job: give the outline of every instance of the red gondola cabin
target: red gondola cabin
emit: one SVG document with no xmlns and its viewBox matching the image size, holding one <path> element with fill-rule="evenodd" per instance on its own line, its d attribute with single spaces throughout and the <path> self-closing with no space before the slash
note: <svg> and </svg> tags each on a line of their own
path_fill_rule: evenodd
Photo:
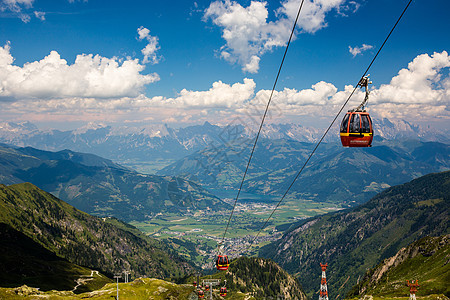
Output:
<svg viewBox="0 0 450 300">
<path fill-rule="evenodd" d="M 220 290 L 220 296 L 225 297 L 227 295 L 227 291 L 226 287 L 222 287 Z"/>
<path fill-rule="evenodd" d="M 373 136 L 373 132 L 372 121 L 368 113 L 364 111 L 349 111 L 344 117 L 340 129 L 340 134 L 342 145 L 345 147 L 371 147 Z"/>
<path fill-rule="evenodd" d="M 201 290 L 199 290 L 198 293 L 198 298 L 200 299 L 204 298 L 204 292 Z"/>
<path fill-rule="evenodd" d="M 227 270 L 229 266 L 229 264 L 228 257 L 225 255 L 219 255 L 217 259 L 216 264 L 217 270 Z"/>
</svg>

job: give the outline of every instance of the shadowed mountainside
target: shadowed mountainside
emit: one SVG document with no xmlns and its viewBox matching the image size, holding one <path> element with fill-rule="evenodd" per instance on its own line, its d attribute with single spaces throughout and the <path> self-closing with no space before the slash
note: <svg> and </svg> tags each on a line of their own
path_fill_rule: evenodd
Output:
<svg viewBox="0 0 450 300">
<path fill-rule="evenodd" d="M 262 248 L 259 256 L 271 258 L 290 273 L 299 276 L 299 280 L 309 297 L 320 287 L 320 268 L 319 263 L 328 263 L 327 276 L 331 298 L 343 297 L 365 273 L 368 269 L 373 267 L 384 259 L 393 256 L 401 248 L 427 235 L 437 236 L 450 233 L 448 224 L 450 201 L 450 171 L 426 175 L 405 184 L 390 188 L 374 197 L 367 203 L 350 210 L 332 213 L 307 220 L 290 229 L 280 240 Z"/>
<path fill-rule="evenodd" d="M 108 275 L 126 270 L 130 271 L 133 277 L 140 275 L 152 276 L 162 278 L 174 276 L 180 276 L 192 269 L 187 263 L 172 251 L 163 243 L 140 234 L 134 234 L 137 230 L 130 225 L 117 226 L 110 223 L 107 218 L 101 219 L 87 214 L 78 210 L 48 193 L 43 191 L 29 183 L 23 183 L 10 186 L 0 185 L 0 222 L 8 225 L 15 230 L 20 232 L 40 245 L 58 256 L 76 264 L 98 270 Z"/>
</svg>

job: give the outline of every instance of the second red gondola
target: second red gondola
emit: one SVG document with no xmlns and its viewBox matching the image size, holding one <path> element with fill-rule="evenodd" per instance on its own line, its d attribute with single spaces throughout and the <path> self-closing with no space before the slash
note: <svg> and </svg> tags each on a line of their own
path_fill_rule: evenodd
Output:
<svg viewBox="0 0 450 300">
<path fill-rule="evenodd" d="M 216 261 L 216 266 L 217 270 L 222 270 L 220 271 L 227 270 L 229 266 L 229 261 L 227 255 L 219 255 Z"/>
</svg>

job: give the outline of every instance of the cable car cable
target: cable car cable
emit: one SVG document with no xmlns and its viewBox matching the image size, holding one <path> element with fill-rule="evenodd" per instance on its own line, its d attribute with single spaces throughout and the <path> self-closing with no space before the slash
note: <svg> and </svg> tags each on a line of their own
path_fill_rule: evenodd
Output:
<svg viewBox="0 0 450 300">
<path fill-rule="evenodd" d="M 271 218 L 290 190 L 300 175 L 323 140 L 326 135 L 334 124 L 336 120 L 355 92 L 359 85 L 357 84 L 334 118 L 330 125 L 325 132 L 315 147 L 302 167 L 293 180 L 286 191 L 273 210 L 261 228 L 250 243 L 246 250 L 243 253 L 247 252 L 255 241 L 261 232 L 266 226 L 268 222 Z M 367 68 L 361 77 L 364 78 L 381 51 L 394 30 L 413 0 L 409 0 L 408 4 L 406 6 L 398 19 L 392 28 L 388 35 L 375 55 Z"/>
<path fill-rule="evenodd" d="M 222 240 L 219 244 L 219 247 L 224 242 L 226 234 L 238 200 L 248 171 L 249 166 L 251 162 L 256 146 L 258 140 L 269 108 L 279 76 L 292 38 L 301 11 L 303 6 L 304 0 L 302 0 L 289 38 L 282 60 L 275 80 L 272 90 L 261 121 L 257 135 L 255 139 L 251 153 L 241 182 L 238 191 L 234 204 L 223 235 Z"/>
</svg>

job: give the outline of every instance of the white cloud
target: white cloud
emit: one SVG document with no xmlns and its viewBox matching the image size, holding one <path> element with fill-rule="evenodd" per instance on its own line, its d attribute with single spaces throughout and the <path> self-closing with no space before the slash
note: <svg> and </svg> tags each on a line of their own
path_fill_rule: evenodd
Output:
<svg viewBox="0 0 450 300">
<path fill-rule="evenodd" d="M 354 48 L 350 46 L 349 47 L 349 51 L 353 56 L 354 57 L 363 52 L 369 50 L 373 48 L 373 46 L 371 45 L 364 44 L 360 47 L 355 46 Z"/>
<path fill-rule="evenodd" d="M 46 20 L 45 19 L 45 12 L 35 11 L 34 12 L 35 17 L 41 20 L 42 21 Z"/>
<path fill-rule="evenodd" d="M 300 0 L 287 0 L 282 2 L 280 8 L 276 11 L 277 21 L 268 21 L 269 13 L 267 9 L 267 3 L 263 1 L 251 1 L 250 6 L 244 7 L 235 1 L 227 0 L 217 0 L 210 5 L 206 10 L 204 16 L 204 20 L 211 19 L 213 23 L 222 28 L 222 36 L 227 43 L 221 48 L 221 57 L 231 63 L 237 63 L 241 65 L 244 72 L 256 73 L 259 68 L 259 62 L 262 55 L 276 47 L 284 46 L 287 42 L 296 16 L 300 5 Z M 332 10 L 343 11 L 347 10 L 349 5 L 343 6 L 344 0 L 306 0 L 303 6 L 301 15 L 298 24 L 298 28 L 307 33 L 313 33 L 322 28 L 327 26 L 325 19 L 326 14 Z"/>
<path fill-rule="evenodd" d="M 158 37 L 152 36 L 150 34 L 150 30 L 142 26 L 141 27 L 137 29 L 139 37 L 138 36 L 139 40 L 147 40 L 148 43 L 145 48 L 141 50 L 141 52 L 144 56 L 143 62 L 144 64 L 149 63 L 156 64 L 160 61 L 160 57 L 157 56 L 156 53 L 160 48 L 158 40 Z"/>
<path fill-rule="evenodd" d="M 231 85 L 218 81 L 213 83 L 211 88 L 207 91 L 192 91 L 185 89 L 182 90 L 176 98 L 166 98 L 156 97 L 151 100 L 161 105 L 168 105 L 176 107 L 190 108 L 197 107 L 202 109 L 207 108 L 239 108 L 253 96 L 256 85 L 252 79 L 245 78 L 243 83 L 236 83 Z"/>
<path fill-rule="evenodd" d="M 446 77 L 441 73 L 443 69 L 450 67 L 450 57 L 445 50 L 441 53 L 434 53 L 433 55 L 423 54 L 416 57 L 413 61 L 408 64 L 408 68 L 400 70 L 397 76 L 393 77 L 389 85 L 381 85 L 379 89 L 373 93 L 374 102 L 379 103 L 412 104 L 429 104 L 433 106 L 440 105 L 448 105 L 450 100 L 449 87 L 449 81 L 448 72 Z"/>
<path fill-rule="evenodd" d="M 382 117 L 397 117 L 409 120 L 420 120 L 441 118 L 450 120 L 450 78 L 449 74 L 450 62 L 450 56 L 444 50 L 442 53 L 424 54 L 417 56 L 406 68 L 399 71 L 397 76 L 393 77 L 389 84 L 384 84 L 372 89 L 367 107 L 370 112 Z M 286 114 L 299 115 L 307 115 L 313 112 L 318 116 L 332 116 L 345 101 L 353 90 L 353 86 L 346 86 L 344 91 L 339 91 L 332 83 L 320 82 L 307 89 L 299 91 L 286 88 L 282 91 L 275 92 L 273 100 Z M 348 104 L 346 108 L 350 109 L 358 105 L 364 98 L 363 90 L 358 89 Z M 257 92 L 258 96 L 262 91 Z"/>
<path fill-rule="evenodd" d="M 259 63 L 260 59 L 258 56 L 254 55 L 250 58 L 250 62 L 243 67 L 243 71 L 246 71 L 250 73 L 257 73 L 259 69 Z"/>
<path fill-rule="evenodd" d="M 31 8 L 33 4 L 34 0 L 2 0 L 0 3 L 0 9 L 4 10 L 7 9 L 14 12 L 20 12 L 24 7 L 27 8 Z"/>
<path fill-rule="evenodd" d="M 70 66 L 55 50 L 41 60 L 27 63 L 21 67 L 13 64 L 14 59 L 10 52 L 10 46 L 8 42 L 4 47 L 0 47 L 0 99 L 15 99 L 38 98 L 46 99 L 53 98 L 78 97 L 115 98 L 127 96 L 137 96 L 145 85 L 159 80 L 159 76 L 155 74 L 144 75 L 140 73 L 146 68 L 136 60 L 126 60 L 120 64 L 117 58 L 106 58 L 99 55 L 85 54 L 77 55 L 75 62 Z"/>
<path fill-rule="evenodd" d="M 142 40 L 148 37 L 150 33 L 150 30 L 142 26 L 136 31 L 138 31 L 139 39 L 140 40 Z"/>
<path fill-rule="evenodd" d="M 30 21 L 30 16 L 26 13 L 22 11 L 28 9 L 32 7 L 34 0 L 0 0 L 0 11 L 9 11 L 11 12 L 22 20 L 22 21 L 26 23 Z"/>
<path fill-rule="evenodd" d="M 20 101 L 3 104 L 0 109 L 0 116 L 9 115 L 20 115 L 31 121 L 41 118 L 45 120 L 53 119 L 62 121 L 66 119 L 76 120 L 115 121 L 132 120 L 136 122 L 152 119 L 155 123 L 164 121 L 182 123 L 186 122 L 191 123 L 209 121 L 225 123 L 234 119 L 238 116 L 243 120 L 260 120 L 271 90 L 257 90 L 254 80 L 246 78 L 241 82 L 230 84 L 219 81 L 213 83 L 209 90 L 197 91 L 182 89 L 176 97 L 169 98 L 160 96 L 150 98 L 144 95 L 116 98 L 106 101 L 89 96 L 67 97 L 60 99 Z M 416 121 L 437 120 L 450 120 L 450 78 L 449 74 L 450 58 L 446 51 L 439 53 L 419 55 L 395 76 L 388 84 L 376 85 L 377 79 L 373 76 L 374 86 L 371 91 L 367 109 L 373 117 L 399 118 Z M 301 90 L 289 88 L 274 92 L 269 114 L 273 116 L 275 122 L 284 122 L 297 121 L 303 117 L 326 118 L 327 120 L 333 117 L 355 87 L 348 85 L 341 91 L 330 82 L 320 81 L 309 88 Z M 345 109 L 356 107 L 364 99 L 364 90 L 358 89 Z M 10 65 L 13 59 L 8 50 L 0 47 L 0 65 Z M 5 79 L 0 78 L 0 83 Z"/>
<path fill-rule="evenodd" d="M 348 8 L 344 4 L 346 0 L 308 0 L 303 5 L 301 14 L 299 18 L 298 25 L 301 29 L 309 33 L 313 33 L 327 26 L 325 19 L 327 13 L 334 9 L 338 11 L 343 11 Z M 283 2 L 281 7 L 278 12 L 288 17 L 289 22 L 293 23 L 297 14 L 300 4 L 300 0 L 288 0 Z M 292 27 L 293 24 L 289 25 Z"/>
</svg>

